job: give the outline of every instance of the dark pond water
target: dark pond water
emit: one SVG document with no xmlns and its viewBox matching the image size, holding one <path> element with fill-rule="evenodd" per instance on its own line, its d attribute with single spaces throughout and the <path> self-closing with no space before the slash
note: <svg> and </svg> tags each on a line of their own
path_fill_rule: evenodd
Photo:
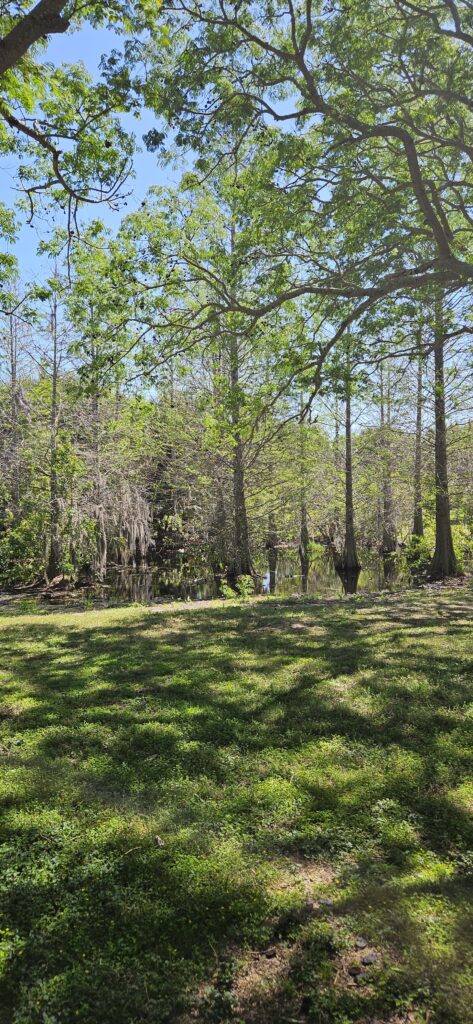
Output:
<svg viewBox="0 0 473 1024">
<path fill-rule="evenodd" d="M 109 570 L 103 583 L 81 589 L 81 596 L 108 605 L 136 603 L 149 604 L 175 600 L 203 600 L 218 597 L 220 593 L 220 581 L 211 576 L 194 579 L 187 577 L 179 570 L 165 572 L 161 569 L 136 569 L 126 568 Z M 330 566 L 319 567 L 309 575 L 305 591 L 301 575 L 297 573 L 294 563 L 280 561 L 275 577 L 271 578 L 269 573 L 257 577 L 256 592 L 260 594 L 272 594 L 283 597 L 305 593 L 312 597 L 339 597 L 349 593 L 372 593 L 384 589 L 398 589 L 402 584 L 392 580 L 388 585 L 384 577 L 382 564 L 374 562 L 361 571 L 358 576 L 342 580 Z"/>
</svg>

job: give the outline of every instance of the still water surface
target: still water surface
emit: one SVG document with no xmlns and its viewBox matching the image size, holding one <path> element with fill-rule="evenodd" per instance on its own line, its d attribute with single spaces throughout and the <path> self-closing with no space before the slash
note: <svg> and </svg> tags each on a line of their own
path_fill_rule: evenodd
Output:
<svg viewBox="0 0 473 1024">
<path fill-rule="evenodd" d="M 88 588 L 88 596 L 102 604 L 124 604 L 133 603 L 152 604 L 165 601 L 180 600 L 184 601 L 212 599 L 219 596 L 220 583 L 211 576 L 194 579 L 187 577 L 179 570 L 164 571 L 160 569 L 137 569 L 125 568 L 109 570 L 103 583 Z M 335 571 L 328 566 L 311 573 L 308 578 L 307 595 L 313 597 L 342 597 L 346 592 L 371 593 L 388 588 L 384 578 L 382 564 L 373 563 L 361 572 L 357 580 L 342 581 Z M 296 573 L 294 564 L 282 562 L 278 567 L 273 588 L 270 584 L 270 573 L 257 577 L 256 592 L 262 594 L 272 593 L 281 597 L 301 594 L 303 589 L 301 576 Z M 389 589 L 396 589 L 402 585 L 394 580 L 389 583 Z"/>
</svg>

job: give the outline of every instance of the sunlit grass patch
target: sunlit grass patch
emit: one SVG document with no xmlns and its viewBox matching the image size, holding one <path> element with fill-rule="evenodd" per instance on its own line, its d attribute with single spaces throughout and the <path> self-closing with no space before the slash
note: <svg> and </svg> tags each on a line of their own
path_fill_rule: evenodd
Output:
<svg viewBox="0 0 473 1024">
<path fill-rule="evenodd" d="M 433 598 L 426 594 L 372 601 L 291 603 L 276 600 L 165 608 L 0 613 L 1 692 L 0 721 L 0 798 L 2 802 L 0 922 L 1 1024 L 151 1024 L 197 1020 L 205 1024 L 277 1024 L 291 1018 L 309 1024 L 362 1024 L 401 1020 L 402 1013 L 420 1024 L 469 1024 L 472 1020 L 469 959 L 472 859 L 473 752 L 471 595 L 466 591 Z"/>
</svg>

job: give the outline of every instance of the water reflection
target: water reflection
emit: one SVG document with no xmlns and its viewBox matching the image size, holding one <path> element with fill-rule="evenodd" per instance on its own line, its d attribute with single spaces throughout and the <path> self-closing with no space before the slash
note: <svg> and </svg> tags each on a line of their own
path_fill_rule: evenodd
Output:
<svg viewBox="0 0 473 1024">
<path fill-rule="evenodd" d="M 276 573 L 268 572 L 262 581 L 262 592 L 284 597 L 307 594 L 312 597 L 338 597 L 360 593 L 374 593 L 384 589 L 400 589 L 404 584 L 395 571 L 390 571 L 389 582 L 385 577 L 382 559 L 372 559 L 363 569 L 349 572 L 337 571 L 329 564 L 319 566 L 306 577 L 297 572 L 293 562 L 279 559 Z"/>
<path fill-rule="evenodd" d="M 358 586 L 361 573 L 361 569 L 347 570 L 336 570 L 341 581 L 345 595 L 351 595 L 356 594 L 358 590 Z"/>
<path fill-rule="evenodd" d="M 175 600 L 185 601 L 210 599 L 218 596 L 220 581 L 212 576 L 195 579 L 186 577 L 178 570 L 167 572 L 157 569 L 120 569 L 108 571 L 103 584 L 98 587 L 104 599 L 115 602 L 151 604 L 158 601 Z"/>
<path fill-rule="evenodd" d="M 165 571 L 157 568 L 115 568 L 108 571 L 103 582 L 99 584 L 81 586 L 74 592 L 50 593 L 47 598 L 55 603 L 66 603 L 86 599 L 100 605 L 115 605 L 135 603 L 150 604 L 172 601 L 190 601 L 211 599 L 219 597 L 222 579 L 211 574 L 197 578 L 188 577 L 179 569 Z M 373 593 L 385 588 L 396 589 L 402 586 L 402 581 L 392 577 L 387 585 L 382 560 L 375 560 L 361 571 L 353 573 L 337 573 L 330 564 L 319 565 L 305 577 L 301 575 L 297 560 L 278 558 L 277 568 L 268 570 L 267 574 L 258 576 L 255 582 L 255 593 L 286 597 L 307 595 L 311 597 L 339 597 L 361 593 Z"/>
</svg>

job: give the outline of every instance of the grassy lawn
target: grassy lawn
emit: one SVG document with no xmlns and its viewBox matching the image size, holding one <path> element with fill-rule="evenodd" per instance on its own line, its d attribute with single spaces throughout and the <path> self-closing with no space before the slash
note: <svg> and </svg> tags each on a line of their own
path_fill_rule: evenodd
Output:
<svg viewBox="0 0 473 1024">
<path fill-rule="evenodd" d="M 473 1023 L 472 939 L 473 677 L 472 590 L 326 603 L 267 600 L 243 604 L 64 612 L 3 609 L 0 615 L 1 753 L 0 1024 L 160 1024 L 169 1021 L 339 1024 L 412 1021 L 427 1024 Z"/>
</svg>

